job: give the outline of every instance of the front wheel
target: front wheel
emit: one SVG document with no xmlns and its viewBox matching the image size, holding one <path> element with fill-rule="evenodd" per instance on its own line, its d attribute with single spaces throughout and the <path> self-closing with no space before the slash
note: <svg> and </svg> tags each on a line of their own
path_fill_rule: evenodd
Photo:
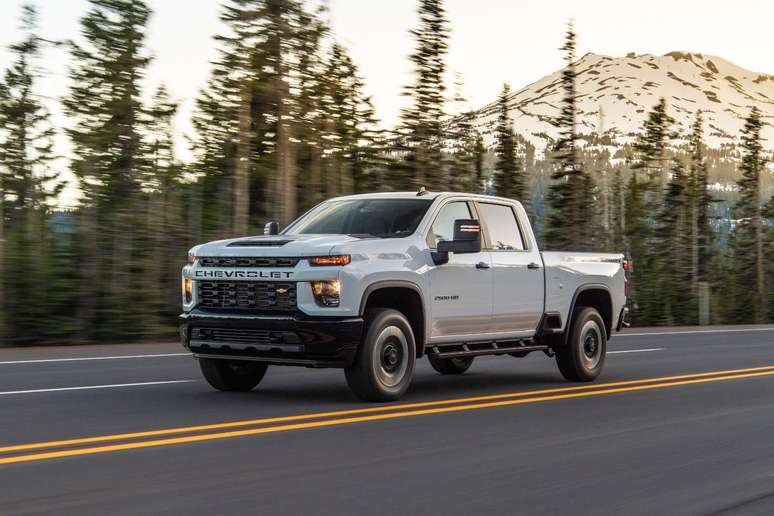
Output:
<svg viewBox="0 0 774 516">
<path fill-rule="evenodd" d="M 261 382 L 267 370 L 267 365 L 263 363 L 248 361 L 239 361 L 204 358 L 200 358 L 199 363 L 202 374 L 210 385 L 217 390 L 237 392 L 246 392 L 251 390 Z"/>
<path fill-rule="evenodd" d="M 561 347 L 556 350 L 556 361 L 561 373 L 567 381 L 578 382 L 590 382 L 597 378 L 603 369 L 606 355 L 606 332 L 604 323 L 598 311 L 590 307 L 578 307 L 574 312 L 571 334 L 567 342 Z"/>
<path fill-rule="evenodd" d="M 416 355 L 415 341 L 411 327 L 405 316 L 396 310 L 379 308 L 368 312 L 366 316 L 366 332 L 353 364 L 345 370 L 346 380 L 351 390 L 363 401 L 393 401 L 399 399 L 407 390 L 413 377 Z"/>
</svg>

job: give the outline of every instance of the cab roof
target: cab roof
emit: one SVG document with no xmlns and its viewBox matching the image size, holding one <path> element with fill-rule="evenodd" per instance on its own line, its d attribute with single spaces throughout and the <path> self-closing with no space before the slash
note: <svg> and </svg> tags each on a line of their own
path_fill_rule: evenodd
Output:
<svg viewBox="0 0 774 516">
<path fill-rule="evenodd" d="M 480 194 L 476 194 L 461 192 L 445 192 L 415 191 L 407 192 L 387 192 L 360 194 L 337 197 L 330 200 L 359 199 L 426 199 L 433 200 L 459 196 L 469 197 L 474 199 L 489 200 L 496 200 L 512 202 L 514 200 L 501 197 Z"/>
</svg>

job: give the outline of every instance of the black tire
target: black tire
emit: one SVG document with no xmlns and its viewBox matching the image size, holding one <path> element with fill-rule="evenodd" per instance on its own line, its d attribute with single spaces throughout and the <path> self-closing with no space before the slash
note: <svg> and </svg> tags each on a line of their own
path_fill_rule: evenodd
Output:
<svg viewBox="0 0 774 516">
<path fill-rule="evenodd" d="M 242 392 L 246 392 L 251 390 L 261 382 L 268 368 L 267 364 L 250 361 L 238 361 L 204 358 L 200 358 L 199 361 L 200 368 L 207 382 L 214 388 L 221 391 Z"/>
<path fill-rule="evenodd" d="M 434 370 L 441 374 L 448 375 L 457 375 L 465 373 L 473 363 L 474 357 L 444 358 L 438 358 L 428 357 L 429 362 Z"/>
<path fill-rule="evenodd" d="M 597 378 L 603 369 L 606 355 L 606 330 L 602 318 L 596 309 L 589 307 L 578 307 L 574 312 L 571 332 L 567 342 L 556 350 L 556 361 L 559 369 L 564 378 L 572 382 L 590 382 Z"/>
<path fill-rule="evenodd" d="M 365 401 L 393 401 L 399 399 L 406 391 L 412 381 L 416 358 L 416 348 L 414 336 L 409 321 L 402 313 L 391 309 L 378 308 L 369 311 L 366 315 L 366 331 L 353 364 L 344 370 L 348 385 L 358 398 Z"/>
</svg>

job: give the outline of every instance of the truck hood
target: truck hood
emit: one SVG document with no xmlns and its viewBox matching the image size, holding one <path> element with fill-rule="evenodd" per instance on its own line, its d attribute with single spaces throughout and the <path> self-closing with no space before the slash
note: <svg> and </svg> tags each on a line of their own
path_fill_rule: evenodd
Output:
<svg viewBox="0 0 774 516">
<path fill-rule="evenodd" d="M 257 257 L 264 256 L 274 256 L 291 257 L 328 255 L 334 247 L 347 245 L 362 240 L 356 237 L 344 235 L 274 235 L 270 236 L 257 236 L 215 241 L 195 246 L 191 251 L 195 256 L 209 257 L 230 256 L 228 257 L 243 256 Z"/>
</svg>

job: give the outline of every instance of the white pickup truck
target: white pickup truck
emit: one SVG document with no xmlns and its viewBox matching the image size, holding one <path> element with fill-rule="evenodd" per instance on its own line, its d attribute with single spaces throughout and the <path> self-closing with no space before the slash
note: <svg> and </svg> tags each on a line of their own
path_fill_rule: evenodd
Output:
<svg viewBox="0 0 774 516">
<path fill-rule="evenodd" d="M 478 355 L 506 355 L 522 357 L 536 350 L 555 357 L 561 374 L 569 381 L 594 381 L 604 366 L 608 338 L 626 322 L 626 262 L 622 254 L 540 252 L 523 205 L 505 198 L 454 193 L 430 193 L 423 190 L 418 193 L 389 193 L 347 196 L 322 202 L 280 232 L 276 223 L 267 223 L 265 235 L 212 242 L 192 247 L 182 274 L 183 308 L 180 330 L 182 343 L 198 360 L 204 376 L 214 388 L 227 391 L 250 391 L 261 381 L 269 365 L 344 368 L 349 386 L 361 400 L 382 401 L 399 399 L 410 386 L 417 358 L 427 356 L 433 368 L 441 374 L 462 374 Z"/>
</svg>

